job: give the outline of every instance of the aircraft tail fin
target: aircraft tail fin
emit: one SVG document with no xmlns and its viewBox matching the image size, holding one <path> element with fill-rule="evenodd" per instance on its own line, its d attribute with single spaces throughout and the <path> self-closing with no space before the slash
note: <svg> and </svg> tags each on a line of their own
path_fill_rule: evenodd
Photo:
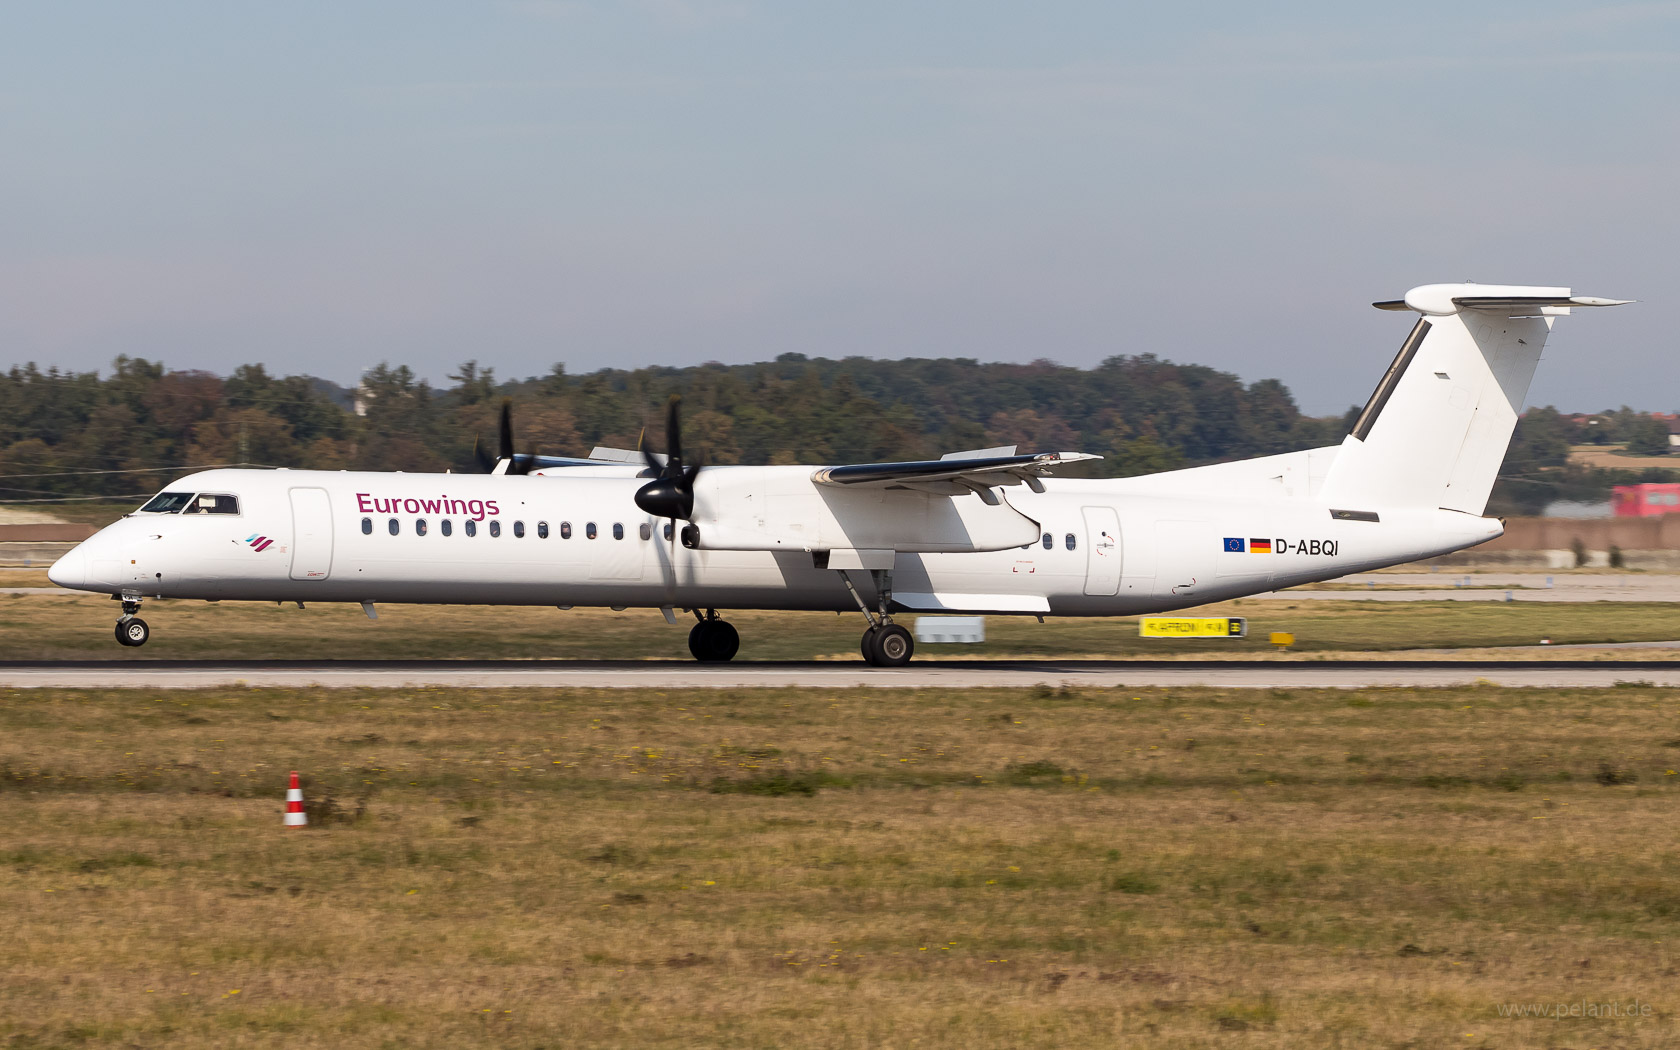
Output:
<svg viewBox="0 0 1680 1050">
<path fill-rule="evenodd" d="M 1414 311 L 1421 315 L 1337 454 L 1320 491 L 1320 498 L 1342 508 L 1375 505 L 1440 508 L 1482 515 L 1553 321 L 1575 307 L 1620 305 L 1623 301 L 1574 296 L 1565 288 L 1456 284 L 1414 287 L 1403 300 L 1374 303 L 1380 309 Z"/>
</svg>

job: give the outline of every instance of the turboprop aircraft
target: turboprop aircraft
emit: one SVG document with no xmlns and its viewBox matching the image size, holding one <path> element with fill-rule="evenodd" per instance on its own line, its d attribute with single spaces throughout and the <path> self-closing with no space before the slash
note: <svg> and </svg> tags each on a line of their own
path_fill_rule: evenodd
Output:
<svg viewBox="0 0 1680 1050">
<path fill-rule="evenodd" d="M 378 602 L 634 607 L 693 613 L 689 647 L 699 661 L 731 660 L 740 638 L 717 609 L 858 611 L 866 622 L 862 655 L 878 667 L 909 661 L 914 639 L 894 617 L 914 611 L 1100 617 L 1159 612 L 1244 596 L 1456 551 L 1499 536 L 1503 523 L 1482 515 L 1547 336 L 1558 315 L 1623 302 L 1574 295 L 1566 288 L 1458 284 L 1422 286 L 1378 307 L 1419 316 L 1350 432 L 1339 445 L 1123 479 L 1049 478 L 1060 465 L 1098 457 L 1072 452 L 1017 453 L 1013 446 L 958 453 L 930 461 L 842 465 L 709 466 L 684 461 L 676 401 L 668 409 L 666 454 L 599 448 L 580 460 L 515 453 L 505 405 L 499 456 L 485 475 L 220 468 L 189 475 L 61 557 L 48 573 L 59 586 L 109 594 L 123 604 L 115 635 L 124 646 L 144 645 L 150 628 L 136 615 L 144 598 L 357 602 L 373 618 Z"/>
</svg>

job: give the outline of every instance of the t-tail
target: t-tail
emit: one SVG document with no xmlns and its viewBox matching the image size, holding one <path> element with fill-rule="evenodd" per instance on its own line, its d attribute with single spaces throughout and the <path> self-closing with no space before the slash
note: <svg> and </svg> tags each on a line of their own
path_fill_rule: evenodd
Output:
<svg viewBox="0 0 1680 1050">
<path fill-rule="evenodd" d="M 1576 296 L 1567 288 L 1447 284 L 1413 288 L 1402 300 L 1374 303 L 1377 309 L 1418 312 L 1419 319 L 1337 453 L 1319 494 L 1334 506 L 1413 506 L 1482 515 L 1525 400 L 1537 363 L 1555 318 L 1569 314 L 1572 308 L 1620 305 L 1628 301 Z"/>
</svg>

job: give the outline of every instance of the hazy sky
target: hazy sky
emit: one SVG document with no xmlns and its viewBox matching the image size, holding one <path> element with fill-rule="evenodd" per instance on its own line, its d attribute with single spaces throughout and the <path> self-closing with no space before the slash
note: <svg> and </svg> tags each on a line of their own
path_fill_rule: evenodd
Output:
<svg viewBox="0 0 1680 1050">
<path fill-rule="evenodd" d="M 1438 280 L 1553 284 L 1644 303 L 1560 320 L 1530 399 L 1570 409 L 1680 407 L 1674 294 L 1680 279 L 1680 3 L 1175 4 L 693 0 L 478 2 L 0 3 L 0 366 L 29 360 L 89 370 L 122 353 L 223 372 L 247 360 L 347 381 L 380 360 L 409 363 L 437 381 L 468 357 L 514 376 L 615 365 L 763 360 L 778 354 L 969 357 L 1092 364 L 1112 354 L 1148 352 L 1287 382 L 1309 412 L 1362 403 L 1404 336 L 1408 320 L 1365 305 Z"/>
</svg>

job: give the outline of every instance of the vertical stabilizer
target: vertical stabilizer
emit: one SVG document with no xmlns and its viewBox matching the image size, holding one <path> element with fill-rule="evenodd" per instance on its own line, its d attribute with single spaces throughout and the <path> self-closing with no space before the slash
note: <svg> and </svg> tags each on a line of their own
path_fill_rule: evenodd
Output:
<svg viewBox="0 0 1680 1050">
<path fill-rule="evenodd" d="M 1568 288 L 1462 285 L 1427 285 L 1410 291 L 1404 300 L 1373 304 L 1382 309 L 1415 311 L 1421 316 L 1344 442 L 1325 480 L 1320 497 L 1339 506 L 1412 506 L 1482 515 L 1553 321 L 1577 306 L 1619 305 L 1619 301 L 1573 296 Z"/>
</svg>

